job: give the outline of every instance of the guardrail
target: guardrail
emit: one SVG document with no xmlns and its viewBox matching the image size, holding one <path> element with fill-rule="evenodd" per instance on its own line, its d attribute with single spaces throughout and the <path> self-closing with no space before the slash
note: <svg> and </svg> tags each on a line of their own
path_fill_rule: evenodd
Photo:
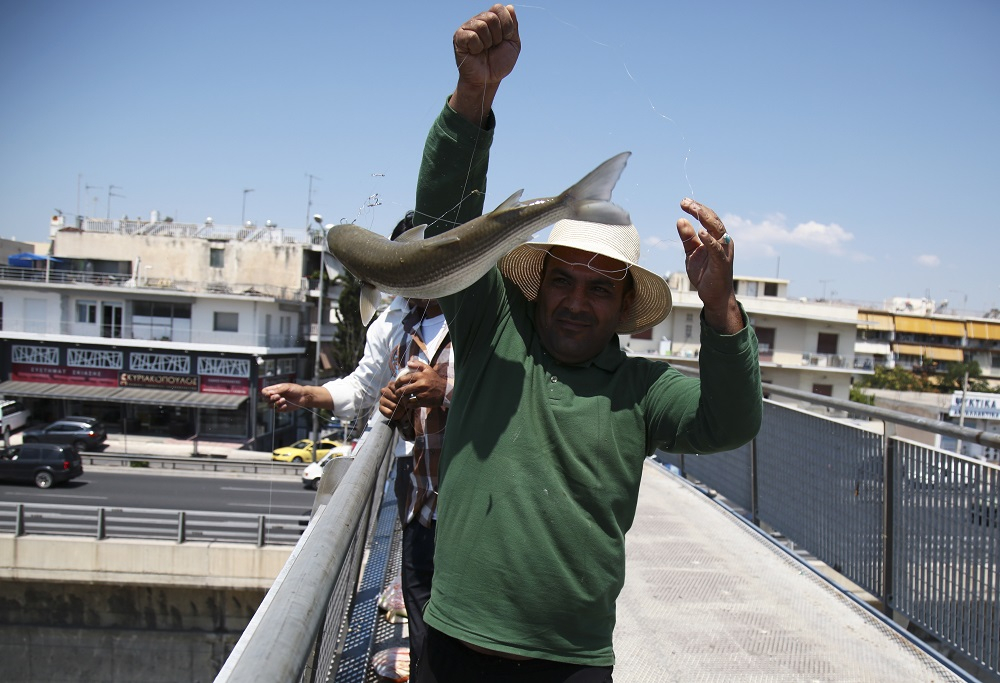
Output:
<svg viewBox="0 0 1000 683">
<path fill-rule="evenodd" d="M 287 476 L 289 475 L 300 476 L 304 466 L 301 462 L 296 464 L 270 460 L 242 460 L 215 457 L 210 455 L 200 456 L 176 456 L 134 455 L 123 453 L 100 453 L 82 452 L 81 457 L 85 466 L 120 466 L 192 471 L 228 472 Z"/>
<path fill-rule="evenodd" d="M 17 536 L 45 534 L 58 535 L 85 536 L 100 540 L 110 538 L 154 539 L 171 540 L 178 543 L 193 542 L 214 542 L 254 543 L 259 547 L 266 545 L 294 545 L 307 528 L 309 515 L 250 514 L 246 513 L 165 510 L 159 509 L 0 502 L 0 532 L 13 534 Z"/>
</svg>

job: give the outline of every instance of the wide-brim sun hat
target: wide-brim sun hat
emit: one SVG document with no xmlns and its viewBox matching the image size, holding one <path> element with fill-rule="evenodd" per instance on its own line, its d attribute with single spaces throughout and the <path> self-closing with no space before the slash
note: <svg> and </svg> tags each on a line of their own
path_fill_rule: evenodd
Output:
<svg viewBox="0 0 1000 683">
<path fill-rule="evenodd" d="M 534 301 L 538 294 L 545 257 L 553 247 L 562 246 L 602 255 L 623 262 L 632 276 L 635 295 L 629 316 L 616 329 L 617 334 L 631 334 L 649 329 L 666 318 L 672 307 L 671 293 L 664 278 L 639 265 L 640 241 L 636 228 L 632 225 L 613 225 L 566 219 L 554 223 L 547 242 L 528 242 L 517 247 L 500 260 L 498 264 L 502 274 L 514 282 L 529 301 Z"/>
</svg>

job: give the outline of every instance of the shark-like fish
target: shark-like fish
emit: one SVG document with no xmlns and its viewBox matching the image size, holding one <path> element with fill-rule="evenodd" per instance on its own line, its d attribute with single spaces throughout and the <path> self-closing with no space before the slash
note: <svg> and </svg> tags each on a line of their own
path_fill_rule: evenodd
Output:
<svg viewBox="0 0 1000 683">
<path fill-rule="evenodd" d="M 516 192 L 494 210 L 437 236 L 423 239 L 425 225 L 416 226 L 393 241 L 353 224 L 342 224 L 328 228 L 327 237 L 329 250 L 362 284 L 360 308 L 363 322 L 367 325 L 374 315 L 379 301 L 379 291 L 411 298 L 434 299 L 461 291 L 479 279 L 510 251 L 531 238 L 537 231 L 562 219 L 570 219 L 621 225 L 631 223 L 628 212 L 610 201 L 611 194 L 626 165 L 630 152 L 623 152 L 604 162 L 577 183 L 557 196 L 525 201 L 519 200 L 523 191 Z"/>
</svg>

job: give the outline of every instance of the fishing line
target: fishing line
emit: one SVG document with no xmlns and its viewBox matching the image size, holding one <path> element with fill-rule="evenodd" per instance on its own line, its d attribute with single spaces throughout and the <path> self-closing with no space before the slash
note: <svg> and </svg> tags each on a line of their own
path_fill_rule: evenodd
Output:
<svg viewBox="0 0 1000 683">
<path fill-rule="evenodd" d="M 692 198 L 696 197 L 689 170 L 689 163 L 692 153 L 692 149 L 683 130 L 675 119 L 662 112 L 656 107 L 650 94 L 629 67 L 621 51 L 621 45 L 616 46 L 593 37 L 578 25 L 566 20 L 546 7 L 533 5 L 517 5 L 515 9 L 519 12 L 523 9 L 533 10 L 546 15 L 555 23 L 561 24 L 576 32 L 589 43 L 611 51 L 619 61 L 629 81 L 635 86 L 653 114 L 662 120 L 671 124 L 677 128 L 677 132 L 685 149 L 682 165 L 684 180 L 689 192 L 688 196 Z M 668 231 L 668 237 L 659 241 L 666 243 L 680 243 L 677 235 Z"/>
</svg>

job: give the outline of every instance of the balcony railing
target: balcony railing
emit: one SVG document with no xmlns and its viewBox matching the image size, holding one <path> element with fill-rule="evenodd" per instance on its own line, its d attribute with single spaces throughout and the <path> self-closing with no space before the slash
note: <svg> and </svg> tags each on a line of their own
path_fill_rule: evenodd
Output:
<svg viewBox="0 0 1000 683">
<path fill-rule="evenodd" d="M 217 345 L 280 348 L 304 347 L 307 343 L 300 336 L 291 334 L 267 334 L 259 332 L 226 332 L 204 329 L 188 329 L 178 325 L 171 328 L 162 325 L 138 324 L 127 324 L 107 326 L 34 318 L 24 318 L 7 315 L 2 318 L 2 332 L 36 335 L 67 335 L 77 337 L 77 341 L 85 341 L 88 337 L 104 341 L 118 339 L 153 341 L 192 344 L 213 344 Z"/>
<path fill-rule="evenodd" d="M 46 269 L 11 266 L 0 266 L 0 280 L 30 283 L 95 287 L 123 288 L 197 293 L 229 294 L 253 297 L 264 297 L 297 302 L 306 301 L 308 293 L 308 282 L 303 278 L 298 287 L 282 287 L 257 283 L 235 283 L 180 280 L 168 277 L 135 277 L 131 274 L 101 273 L 60 269 Z"/>
</svg>

